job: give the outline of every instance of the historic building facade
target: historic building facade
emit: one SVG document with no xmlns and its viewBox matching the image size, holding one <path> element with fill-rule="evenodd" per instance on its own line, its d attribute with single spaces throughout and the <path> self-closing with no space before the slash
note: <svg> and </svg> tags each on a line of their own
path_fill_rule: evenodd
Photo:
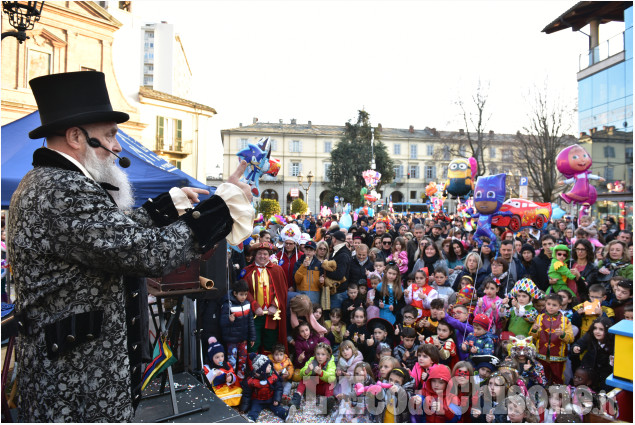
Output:
<svg viewBox="0 0 635 425">
<path fill-rule="evenodd" d="M 328 190 L 327 171 L 331 165 L 331 152 L 343 136 L 344 126 L 305 124 L 292 120 L 288 123 L 261 123 L 254 117 L 252 124 L 221 131 L 224 150 L 224 175 L 228 175 L 238 163 L 237 152 L 267 135 L 272 141 L 272 157 L 281 160 L 281 170 L 275 179 L 265 175 L 259 184 L 264 198 L 278 199 L 283 211 L 288 211 L 293 198 L 291 189 L 298 189 L 299 197 L 307 202 L 311 211 L 316 212 L 327 202 Z M 467 133 L 462 130 L 455 132 L 427 128 L 420 130 L 411 126 L 407 129 L 385 128 L 378 124 L 376 134 L 386 148 L 394 163 L 395 178 L 393 182 L 382 185 L 379 192 L 384 203 L 390 201 L 396 204 L 421 204 L 425 187 L 431 180 L 441 184 L 447 176 L 447 168 L 450 161 L 460 155 L 468 156 Z M 484 135 L 484 160 L 488 168 L 488 174 L 505 173 L 509 175 L 508 187 L 516 187 L 516 192 L 507 195 L 517 195 L 521 170 L 513 165 L 513 150 L 515 134 L 496 134 L 491 131 Z M 306 177 L 310 171 L 315 176 L 307 197 L 298 180 L 298 174 L 305 176 L 303 183 L 306 187 Z M 400 205 L 404 209 L 419 210 L 423 209 L 421 205 Z"/>
</svg>

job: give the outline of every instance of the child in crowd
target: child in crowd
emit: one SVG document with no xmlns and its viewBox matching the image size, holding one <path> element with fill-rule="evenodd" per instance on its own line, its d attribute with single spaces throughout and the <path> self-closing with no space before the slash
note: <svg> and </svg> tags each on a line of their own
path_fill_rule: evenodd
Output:
<svg viewBox="0 0 635 425">
<path fill-rule="evenodd" d="M 374 261 L 373 265 L 374 271 L 379 275 L 380 279 L 383 279 L 384 274 L 386 266 L 386 261 L 383 257 L 379 257 Z"/>
<path fill-rule="evenodd" d="M 516 335 L 528 335 L 532 325 L 535 321 L 538 313 L 531 303 L 532 299 L 537 296 L 542 295 L 540 290 L 530 278 L 523 278 L 516 282 L 510 293 L 512 297 L 511 302 L 511 308 L 508 309 L 509 299 L 503 300 L 503 304 L 506 308 L 501 312 L 503 317 L 508 318 L 507 330 Z"/>
<path fill-rule="evenodd" d="M 388 388 L 383 389 L 383 395 L 382 399 L 385 400 L 385 408 L 383 412 L 383 418 L 379 418 L 380 422 L 391 423 L 406 423 L 410 422 L 410 413 L 408 408 L 409 404 L 409 399 L 413 394 L 412 385 L 412 381 L 408 371 L 400 367 L 396 367 L 388 372 L 388 383 L 392 385 Z"/>
<path fill-rule="evenodd" d="M 366 316 L 366 311 L 362 308 L 358 308 L 353 311 L 352 316 L 352 322 L 350 326 L 348 326 L 344 334 L 344 340 L 351 340 L 360 350 L 363 345 L 365 341 L 367 335 Z"/>
<path fill-rule="evenodd" d="M 464 352 L 468 352 L 470 361 L 474 364 L 474 358 L 481 356 L 494 354 L 494 350 L 496 337 L 489 332 L 490 324 L 490 320 L 485 314 L 477 314 L 473 321 L 473 331 L 469 333 L 461 345 L 461 350 Z"/>
<path fill-rule="evenodd" d="M 490 357 L 488 361 L 483 361 L 475 365 L 476 374 L 474 380 L 477 385 L 482 385 L 488 381 L 493 373 L 495 373 L 497 370 L 498 359 L 494 357 Z"/>
<path fill-rule="evenodd" d="M 394 261 L 396 264 L 401 275 L 405 275 L 408 270 L 408 258 L 406 250 L 406 240 L 402 237 L 397 237 L 394 241 L 392 245 L 392 253 L 387 258 L 387 262 Z"/>
<path fill-rule="evenodd" d="M 402 367 L 412 370 L 412 369 L 417 361 L 416 348 L 415 343 L 417 339 L 417 334 L 413 327 L 406 327 L 400 334 L 401 340 L 401 344 L 394 348 L 393 352 L 393 356 L 398 360 Z"/>
<path fill-rule="evenodd" d="M 535 385 L 545 386 L 547 383 L 543 365 L 535 359 L 536 353 L 536 347 L 533 343 L 533 337 L 518 336 L 520 337 L 510 337 L 509 353 L 509 357 L 516 362 L 519 374 L 523 379 L 527 387 L 530 388 Z"/>
<path fill-rule="evenodd" d="M 438 324 L 439 320 L 444 319 L 446 315 L 445 308 L 445 301 L 441 298 L 437 298 L 432 300 L 430 304 L 430 311 L 431 313 L 429 318 L 424 318 L 417 323 L 421 326 L 417 328 L 418 332 L 423 332 L 424 336 L 422 338 L 420 335 L 420 342 L 422 342 L 424 338 L 436 334 L 436 328 Z"/>
<path fill-rule="evenodd" d="M 560 290 L 567 290 L 571 292 L 572 296 L 576 296 L 575 292 L 567 285 L 567 280 L 575 281 L 576 277 L 569 269 L 568 264 L 570 253 L 569 247 L 563 244 L 559 244 L 552 248 L 552 257 L 548 273 L 549 280 L 556 279 L 556 283 L 550 283 L 549 287 L 546 291 L 546 295 L 548 295 L 552 292 L 556 293 Z"/>
<path fill-rule="evenodd" d="M 540 415 L 540 423 L 560 423 L 564 415 L 573 413 L 574 414 L 578 414 L 574 411 L 580 411 L 582 406 L 575 406 L 575 410 L 571 399 L 572 399 L 570 392 L 570 387 L 563 385 L 554 385 L 549 387 L 549 392 L 548 407 Z M 578 415 L 578 421 L 582 421 L 582 417 Z M 568 413 L 567 410 L 571 410 Z"/>
<path fill-rule="evenodd" d="M 334 392 L 336 396 L 342 392 L 351 392 L 353 385 L 354 370 L 357 364 L 363 361 L 363 355 L 350 340 L 345 340 L 339 347 L 339 358 L 336 364 L 336 369 L 337 385 Z"/>
<path fill-rule="evenodd" d="M 323 313 L 323 309 L 321 305 L 317 303 L 313 303 L 312 305 L 313 311 L 313 315 L 316 321 L 324 328 L 326 328 L 325 323 L 325 318 Z"/>
<path fill-rule="evenodd" d="M 429 370 L 429 375 L 424 388 L 424 410 L 426 422 L 455 422 L 461 417 L 460 401 L 452 393 L 452 389 L 451 370 L 445 365 L 433 365 Z"/>
<path fill-rule="evenodd" d="M 588 294 L 588 302 L 586 302 L 576 305 L 573 309 L 581 318 L 580 338 L 585 335 L 594 321 L 600 317 L 604 317 L 613 318 L 615 315 L 612 308 L 602 305 L 602 303 L 606 298 L 606 288 L 601 284 L 594 284 L 589 287 Z"/>
<path fill-rule="evenodd" d="M 450 296 L 454 294 L 453 290 L 448 279 L 448 272 L 445 268 L 441 267 L 437 267 L 434 271 L 432 286 L 437 292 L 440 298 L 442 298 L 447 302 Z"/>
<path fill-rule="evenodd" d="M 545 374 L 549 383 L 563 384 L 564 376 L 564 368 L 568 352 L 567 344 L 573 343 L 573 334 L 570 321 L 563 315 L 560 312 L 562 301 L 559 295 L 555 293 L 546 296 L 546 312 L 539 315 L 531 329 L 529 335 L 533 337 L 538 349 L 537 357 L 545 369 Z"/>
<path fill-rule="evenodd" d="M 342 320 L 342 309 L 338 308 L 332 308 L 329 312 L 329 318 L 331 319 L 325 321 L 326 328 L 328 332 L 325 336 L 329 341 L 332 347 L 336 350 L 338 346 L 342 343 L 346 330 L 346 324 Z"/>
<path fill-rule="evenodd" d="M 378 381 L 384 382 L 388 382 L 388 376 L 391 370 L 400 366 L 398 360 L 393 357 L 389 355 L 385 355 L 380 358 L 378 364 L 378 373 L 376 374 Z"/>
<path fill-rule="evenodd" d="M 404 328 L 411 328 L 417 330 L 417 326 L 416 319 L 417 312 L 416 308 L 410 305 L 406 305 L 401 312 L 402 323 L 397 323 L 395 326 L 395 335 L 398 336 L 400 335 Z"/>
<path fill-rule="evenodd" d="M 251 375 L 243 386 L 243 398 L 241 402 L 241 411 L 248 411 L 247 417 L 254 423 L 263 409 L 267 408 L 284 421 L 291 412 L 280 405 L 282 394 L 282 386 L 280 377 L 273 369 L 271 361 L 265 356 L 260 354 L 252 353 L 250 356 L 252 367 Z"/>
<path fill-rule="evenodd" d="M 377 345 L 375 359 L 370 363 L 372 368 L 373 374 L 381 379 L 380 367 L 381 361 L 385 356 L 393 360 L 397 360 L 392 357 L 392 349 L 387 343 L 383 342 Z M 390 368 L 394 367 L 392 362 Z M 398 366 L 399 364 L 397 361 L 396 365 Z"/>
<path fill-rule="evenodd" d="M 223 340 L 227 346 L 228 356 L 228 361 L 236 371 L 238 378 L 242 380 L 244 378 L 248 354 L 248 342 L 252 347 L 256 340 L 256 332 L 254 322 L 254 316 L 251 310 L 250 304 L 247 298 L 249 291 L 247 282 L 241 279 L 232 283 L 231 292 L 226 295 L 221 306 L 220 323 Z"/>
<path fill-rule="evenodd" d="M 452 369 L 452 388 L 451 392 L 457 397 L 457 401 L 462 413 L 458 422 L 463 423 L 471 422 L 471 417 L 470 413 L 473 405 L 478 399 L 478 387 L 474 381 L 474 369 L 471 363 L 466 361 L 458 361 Z"/>
<path fill-rule="evenodd" d="M 579 218 L 578 227 L 579 229 L 583 229 L 587 234 L 586 239 L 590 242 L 596 247 L 601 247 L 605 246 L 597 239 L 598 234 L 595 222 L 590 215 L 585 215 Z"/>
<path fill-rule="evenodd" d="M 581 321 L 580 316 L 573 310 L 573 306 L 577 299 L 577 298 L 571 296 L 570 292 L 563 290 L 561 290 L 556 293 L 561 297 L 563 303 L 561 313 L 571 321 L 573 330 L 574 338 L 578 335 L 580 331 Z"/>
<path fill-rule="evenodd" d="M 437 335 L 426 338 L 425 343 L 434 345 L 439 351 L 440 364 L 441 363 L 453 368 L 459 360 L 458 350 L 454 340 L 455 336 L 455 330 L 443 318 L 438 322 L 437 329 Z"/>
<path fill-rule="evenodd" d="M 541 291 L 540 295 L 532 299 L 532 304 L 538 314 L 541 314 L 545 312 L 546 300 L 544 297 L 544 293 Z"/>
<path fill-rule="evenodd" d="M 314 356 L 315 349 L 319 343 L 323 343 L 328 344 L 328 340 L 313 331 L 307 322 L 301 320 L 296 330 L 296 335 L 294 339 L 295 343 L 295 355 L 293 364 L 296 370 L 295 372 L 294 381 L 298 381 L 301 377 L 298 371 L 303 368 L 309 359 Z"/>
<path fill-rule="evenodd" d="M 580 355 L 586 351 L 581 361 L 581 366 L 588 369 L 594 369 L 596 373 L 597 383 L 593 389 L 597 391 L 603 389 L 609 392 L 612 387 L 605 384 L 606 379 L 613 371 L 612 361 L 614 354 L 614 335 L 607 331 L 612 325 L 612 321 L 605 317 L 599 317 L 593 323 L 589 331 L 572 346 L 572 351 L 574 355 Z"/>
<path fill-rule="evenodd" d="M 473 301 L 474 293 L 474 289 L 472 276 L 467 276 L 462 276 L 459 282 L 459 288 L 457 292 L 449 296 L 448 303 L 450 305 L 456 304 L 469 305 Z"/>
<path fill-rule="evenodd" d="M 360 307 L 364 307 L 364 300 L 360 297 L 357 296 L 359 295 L 358 284 L 355 282 L 349 282 L 347 288 L 347 296 L 349 297 L 342 301 L 341 309 L 343 313 L 343 320 L 346 325 L 349 325 L 351 321 L 351 314 L 356 308 Z"/>
<path fill-rule="evenodd" d="M 340 400 L 340 406 L 331 414 L 330 423 L 350 423 L 354 422 L 361 423 L 368 423 L 375 422 L 375 418 L 372 414 L 367 403 L 367 399 L 364 394 L 358 396 L 351 391 L 347 393 L 341 392 L 336 395 L 336 399 Z M 355 365 L 354 372 L 352 379 L 354 385 L 360 384 L 365 388 L 375 383 L 375 379 L 369 364 L 365 362 L 360 362 Z"/>
<path fill-rule="evenodd" d="M 366 312 L 369 319 L 379 317 L 379 307 L 375 306 L 374 302 L 376 295 L 376 288 L 380 283 L 382 278 L 379 273 L 375 272 L 371 272 L 369 276 L 370 288 L 367 293 L 366 298 Z"/>
<path fill-rule="evenodd" d="M 624 320 L 628 320 L 633 321 L 633 304 L 627 304 L 624 309 Z"/>
<path fill-rule="evenodd" d="M 627 304 L 631 304 L 632 306 L 633 300 L 632 294 L 633 288 L 633 283 L 631 280 L 621 279 L 617 283 L 614 290 L 614 299 L 609 303 L 609 307 L 614 310 L 615 317 L 615 321 L 617 322 L 624 319 L 624 310 Z"/>
<path fill-rule="evenodd" d="M 301 377 L 314 377 L 319 380 L 315 388 L 316 395 L 327 397 L 327 413 L 330 413 L 335 403 L 335 398 L 333 394 L 336 378 L 336 368 L 335 363 L 332 357 L 332 351 L 330 345 L 320 342 L 315 349 L 315 355 L 309 359 L 301 370 Z M 300 405 L 302 397 L 307 387 L 303 379 L 301 379 L 291 401 L 292 405 L 297 409 Z"/>
<path fill-rule="evenodd" d="M 417 356 L 417 362 L 409 373 L 414 380 L 414 390 L 422 390 L 429 375 L 429 369 L 440 361 L 438 349 L 434 345 L 428 344 L 423 344 L 418 347 L 416 352 Z"/>
<path fill-rule="evenodd" d="M 487 278 L 483 281 L 482 288 L 484 296 L 478 300 L 476 309 L 475 310 L 475 315 L 483 314 L 491 318 L 491 326 L 489 331 L 493 334 L 498 334 L 502 331 L 503 323 L 503 319 L 500 315 L 499 311 L 502 304 L 502 299 L 497 294 L 499 286 L 495 280 L 491 278 Z"/>
<path fill-rule="evenodd" d="M 437 291 L 428 284 L 428 276 L 424 268 L 414 272 L 415 283 L 407 287 L 407 288 L 404 292 L 405 303 L 414 307 L 417 309 L 417 321 L 423 317 L 430 317 L 430 301 L 438 297 Z"/>
<path fill-rule="evenodd" d="M 626 280 L 626 278 L 622 276 L 618 275 L 614 275 L 616 276 L 612 276 L 609 280 L 609 286 L 607 289 L 607 298 L 604 303 L 610 306 L 610 302 L 611 304 L 615 298 L 615 293 L 619 282 L 622 281 Z"/>
<path fill-rule="evenodd" d="M 413 272 L 409 274 L 408 273 L 407 278 L 402 279 L 402 283 L 405 282 L 404 288 L 406 288 L 406 289 L 415 283 L 415 273 Z"/>
<path fill-rule="evenodd" d="M 397 321 L 397 315 L 404 304 L 403 291 L 401 285 L 401 277 L 398 269 L 396 265 L 387 266 L 383 280 L 377 288 L 377 292 L 375 298 L 374 303 L 379 309 L 379 317 L 385 319 L 392 325 Z"/>
<path fill-rule="evenodd" d="M 468 310 L 466 306 L 458 304 L 453 307 L 451 312 L 454 317 L 450 316 L 449 311 L 445 315 L 445 321 L 456 330 L 456 343 L 458 347 L 462 346 L 467 334 L 472 333 L 474 330 L 472 325 L 468 321 Z M 469 356 L 468 352 L 463 350 L 459 350 L 459 356 L 460 360 L 467 360 Z"/>
<path fill-rule="evenodd" d="M 367 329 L 368 327 L 368 338 L 362 342 L 360 349 L 364 355 L 365 360 L 368 362 L 374 362 L 378 345 L 381 343 L 387 343 L 391 347 L 392 345 L 394 330 L 390 323 L 383 319 L 379 318 L 375 318 L 368 322 Z"/>
<path fill-rule="evenodd" d="M 294 367 L 289 357 L 285 352 L 285 348 L 283 344 L 275 344 L 272 350 L 272 354 L 268 355 L 270 360 L 276 373 L 280 376 L 283 388 L 282 399 L 286 401 L 290 401 L 290 396 L 289 396 L 292 385 L 292 378 L 294 374 Z"/>
<path fill-rule="evenodd" d="M 474 404 L 471 412 L 472 418 L 472 422 L 483 423 L 503 423 L 508 422 L 507 417 L 507 410 L 505 404 L 508 390 L 512 384 L 499 372 L 493 372 L 488 378 L 486 386 L 482 386 L 478 401 Z"/>
<path fill-rule="evenodd" d="M 223 346 L 217 341 L 215 337 L 210 337 L 208 343 L 209 343 L 208 354 L 209 364 L 204 365 L 204 372 L 216 395 L 229 406 L 236 406 L 241 402 L 242 392 L 238 379 L 231 365 L 225 359 Z"/>
</svg>

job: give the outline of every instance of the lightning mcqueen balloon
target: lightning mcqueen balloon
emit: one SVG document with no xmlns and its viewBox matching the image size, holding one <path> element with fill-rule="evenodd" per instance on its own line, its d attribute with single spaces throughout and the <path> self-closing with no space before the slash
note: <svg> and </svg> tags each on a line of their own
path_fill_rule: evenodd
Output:
<svg viewBox="0 0 635 425">
<path fill-rule="evenodd" d="M 549 222 L 552 212 L 552 207 L 550 203 L 537 203 L 529 200 L 517 198 L 512 198 L 505 201 L 501 207 L 499 212 L 510 212 L 511 216 L 505 216 L 494 213 L 492 219 L 491 225 L 501 227 L 508 227 L 514 232 L 518 232 L 521 228 L 533 226 L 538 229 L 542 229 L 545 224 Z"/>
</svg>

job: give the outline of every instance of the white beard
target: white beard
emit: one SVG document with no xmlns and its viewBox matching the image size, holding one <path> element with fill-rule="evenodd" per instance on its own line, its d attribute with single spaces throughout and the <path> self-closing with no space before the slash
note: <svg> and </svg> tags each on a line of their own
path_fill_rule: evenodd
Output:
<svg viewBox="0 0 635 425">
<path fill-rule="evenodd" d="M 115 164 L 113 160 L 109 158 L 105 160 L 99 159 L 94 149 L 92 148 L 87 150 L 87 153 L 84 159 L 84 166 L 98 183 L 108 183 L 119 188 L 119 191 L 109 191 L 119 209 L 123 211 L 132 209 L 134 202 L 133 190 L 126 173 Z"/>
</svg>

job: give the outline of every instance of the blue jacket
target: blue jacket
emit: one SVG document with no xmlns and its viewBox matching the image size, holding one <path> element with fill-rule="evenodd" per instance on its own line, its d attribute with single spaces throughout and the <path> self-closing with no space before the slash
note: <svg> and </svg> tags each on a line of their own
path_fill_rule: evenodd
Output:
<svg viewBox="0 0 635 425">
<path fill-rule="evenodd" d="M 241 305 L 230 291 L 224 298 L 221 308 L 220 323 L 222 336 L 224 343 L 239 343 L 245 341 L 256 341 L 256 334 L 254 322 L 254 315 L 251 309 L 250 304 L 246 299 Z M 234 313 L 235 319 L 232 323 L 229 318 L 230 313 Z M 230 309 L 230 300 L 231 302 L 231 312 Z"/>
<path fill-rule="evenodd" d="M 473 333 L 469 333 L 466 337 L 464 341 L 468 346 L 468 353 L 470 357 L 475 356 L 490 355 L 494 355 L 495 341 L 496 337 L 489 332 L 477 338 Z M 477 347 L 478 351 L 476 353 L 472 353 L 471 350 L 472 346 Z"/>
</svg>

